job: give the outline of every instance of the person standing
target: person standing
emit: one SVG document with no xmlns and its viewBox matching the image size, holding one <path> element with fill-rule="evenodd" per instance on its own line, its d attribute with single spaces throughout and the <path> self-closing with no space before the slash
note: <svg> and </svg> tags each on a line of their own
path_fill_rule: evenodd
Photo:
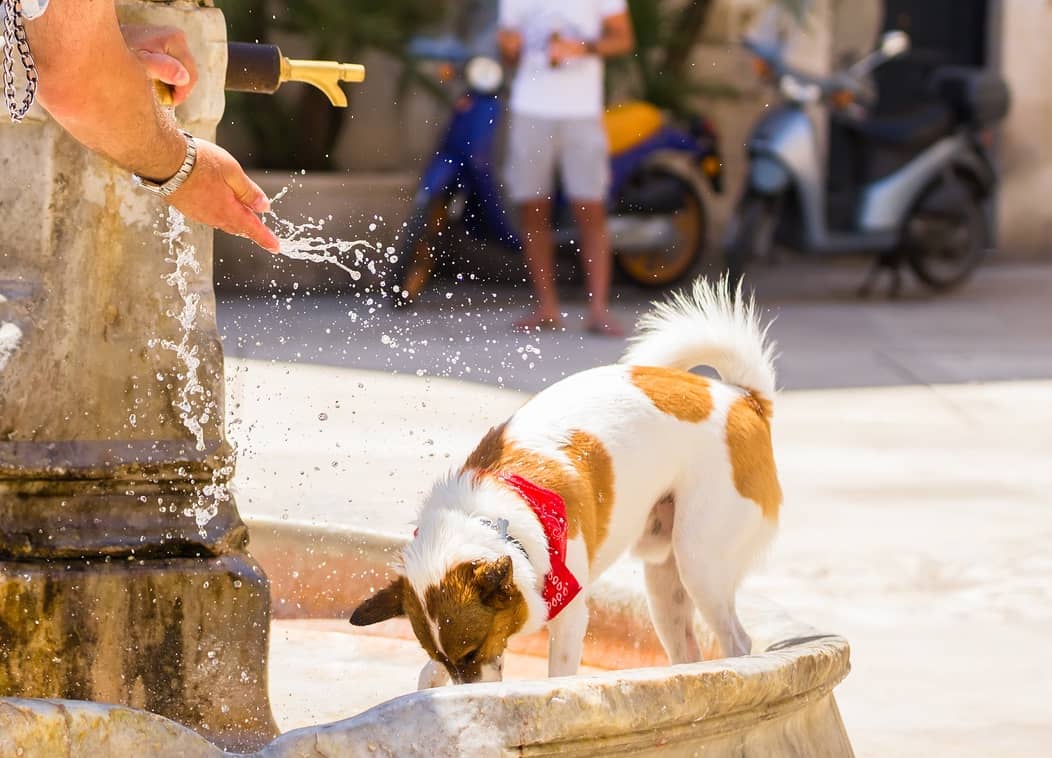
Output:
<svg viewBox="0 0 1052 758">
<path fill-rule="evenodd" d="M 605 209 L 610 178 L 608 147 L 603 123 L 604 99 L 604 59 L 631 53 L 636 43 L 625 0 L 500 0 L 498 44 L 505 60 L 518 67 L 511 89 L 511 120 L 506 181 L 511 199 L 520 211 L 526 265 L 537 303 L 533 312 L 515 325 L 524 330 L 562 327 L 554 274 L 555 253 L 552 226 L 552 199 L 557 171 L 578 225 L 589 300 L 587 327 L 593 333 L 621 336 L 624 330 L 609 313 L 609 295 L 612 276 L 612 252 Z"/>
</svg>

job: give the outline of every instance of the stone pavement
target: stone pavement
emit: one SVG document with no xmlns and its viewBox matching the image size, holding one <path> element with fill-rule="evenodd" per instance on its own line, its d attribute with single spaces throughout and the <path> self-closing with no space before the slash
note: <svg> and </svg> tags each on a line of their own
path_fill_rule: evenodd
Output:
<svg viewBox="0 0 1052 758">
<path fill-rule="evenodd" d="M 1039 756 L 1052 738 L 1052 668 L 1042 650 L 1052 636 L 1052 465 L 1052 268 L 1006 268 L 985 270 L 972 288 L 951 298 L 862 303 L 820 289 L 762 282 L 763 302 L 780 315 L 773 332 L 781 345 L 784 392 L 776 405 L 776 442 L 786 499 L 780 538 L 746 589 L 773 598 L 799 619 L 845 635 L 853 644 L 853 672 L 837 693 L 858 756 Z M 551 376 L 614 359 L 623 345 L 577 334 L 512 337 L 500 328 L 511 317 L 509 305 L 488 304 L 480 316 L 458 316 L 432 301 L 421 313 L 389 316 L 369 330 L 366 306 L 352 324 L 342 304 L 303 298 L 276 305 L 224 303 L 228 350 L 235 342 L 254 358 L 300 358 L 296 365 L 234 358 L 228 361 L 230 436 L 240 445 L 239 502 L 242 512 L 320 522 L 339 522 L 407 535 L 417 505 L 434 477 L 459 461 L 489 426 L 507 417 L 528 395 L 489 384 L 534 391 L 542 374 Z M 463 381 L 413 376 L 443 369 Z M 341 368 L 359 359 L 376 371 Z M 621 306 L 627 314 L 641 305 L 637 299 Z M 287 682 L 276 668 L 275 687 Z"/>
<path fill-rule="evenodd" d="M 779 377 L 781 388 L 800 389 L 968 382 L 1052 377 L 1052 351 L 1048 350 L 1052 320 L 1052 266 L 999 266 L 986 268 L 962 291 L 935 298 L 911 288 L 901 300 L 858 300 L 853 293 L 866 271 L 855 266 L 787 265 L 758 271 L 755 280 L 761 304 L 777 319 L 773 332 L 780 345 Z M 508 325 L 528 307 L 525 290 L 440 280 L 417 309 L 393 311 L 369 295 L 351 292 L 341 297 L 275 296 L 257 299 L 226 296 L 220 303 L 218 313 L 227 356 L 274 360 L 463 379 L 472 382 L 533 392 L 570 373 L 617 360 L 625 343 L 587 335 L 581 329 L 583 307 L 574 288 L 568 289 L 568 329 L 565 333 L 524 336 L 511 333 Z M 628 326 L 660 293 L 624 286 L 614 307 Z"/>
</svg>

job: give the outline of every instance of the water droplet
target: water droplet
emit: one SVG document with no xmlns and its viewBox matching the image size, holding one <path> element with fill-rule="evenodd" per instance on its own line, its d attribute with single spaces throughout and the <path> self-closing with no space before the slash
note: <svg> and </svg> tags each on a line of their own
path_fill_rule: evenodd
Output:
<svg viewBox="0 0 1052 758">
<path fill-rule="evenodd" d="M 318 414 L 318 420 L 323 422 L 328 420 L 328 414 L 324 412 L 322 412 Z"/>
</svg>

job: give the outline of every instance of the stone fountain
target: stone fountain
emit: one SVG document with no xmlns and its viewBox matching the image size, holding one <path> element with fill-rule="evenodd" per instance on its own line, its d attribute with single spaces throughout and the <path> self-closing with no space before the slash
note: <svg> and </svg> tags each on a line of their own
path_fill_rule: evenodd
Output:
<svg viewBox="0 0 1052 758">
<path fill-rule="evenodd" d="M 164 280 L 175 268 L 158 233 L 165 217 L 162 203 L 135 188 L 129 175 L 81 148 L 37 107 L 23 125 L 0 124 L 0 216 L 4 221 L 0 246 L 0 696 L 79 699 L 130 705 L 170 717 L 227 748 L 255 748 L 276 734 L 267 695 L 266 666 L 270 605 L 266 575 L 246 551 L 248 533 L 224 487 L 232 472 L 233 454 L 225 439 L 223 357 L 216 325 L 212 284 L 212 231 L 194 224 L 183 240 L 196 250 L 187 293 L 199 298 L 197 318 L 185 344 L 198 357 L 201 393 L 191 397 L 191 414 L 202 423 L 203 445 L 186 429 L 175 406 L 188 369 L 164 342 L 181 343 L 184 335 L 176 317 L 184 305 L 178 290 Z M 177 114 L 182 127 L 210 139 L 223 112 L 227 46 L 224 18 L 211 2 L 122 2 L 122 20 L 183 28 L 202 74 L 199 85 Z"/>
<path fill-rule="evenodd" d="M 266 691 L 272 581 L 284 616 L 342 618 L 387 575 L 400 536 L 256 521 L 252 557 L 247 551 L 248 531 L 225 487 L 233 472 L 233 454 L 225 438 L 223 357 L 215 322 L 211 231 L 193 225 L 180 242 L 194 256 L 179 265 L 186 278 L 181 289 L 168 282 L 176 265 L 162 236 L 167 226 L 163 205 L 133 187 L 130 177 L 80 148 L 38 108 L 22 126 L 0 125 L 0 422 L 0 755 L 189 758 L 340 756 L 590 755 L 721 756 L 760 755 L 848 758 L 853 754 L 832 691 L 850 669 L 847 641 L 797 624 L 771 608 L 744 601 L 743 616 L 755 642 L 753 656 L 667 668 L 650 627 L 642 594 L 614 581 L 596 591 L 586 661 L 612 669 L 597 676 L 468 686 L 406 694 L 339 723 L 298 729 L 278 738 Z M 228 50 L 222 14 L 207 0 L 121 0 L 124 19 L 185 29 L 202 81 L 177 114 L 183 127 L 210 138 L 222 114 Z M 298 68 L 270 52 L 252 89 L 268 91 L 286 78 L 332 77 L 332 69 Z M 169 346 L 177 343 L 197 359 L 200 392 L 185 398 L 188 366 Z M 198 314 L 187 332 L 175 317 L 196 297 Z M 544 640 L 518 642 L 524 656 L 544 649 Z M 184 424 L 187 414 L 201 425 L 200 441 Z M 408 638 L 409 629 L 395 625 L 387 633 Z M 345 67 L 339 77 L 361 75 Z"/>
</svg>

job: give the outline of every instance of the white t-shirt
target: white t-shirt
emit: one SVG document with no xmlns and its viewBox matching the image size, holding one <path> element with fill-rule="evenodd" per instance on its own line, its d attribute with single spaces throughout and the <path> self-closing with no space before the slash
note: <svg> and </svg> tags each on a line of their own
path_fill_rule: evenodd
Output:
<svg viewBox="0 0 1052 758">
<path fill-rule="evenodd" d="M 512 84 L 510 108 L 513 112 L 530 116 L 548 118 L 585 118 L 601 115 L 604 104 L 604 65 L 600 56 L 590 55 L 574 59 L 554 68 L 549 64 L 548 47 L 552 35 L 556 33 L 567 39 L 597 41 L 601 36 L 605 19 L 627 12 L 626 0 L 500 0 L 499 27 L 521 33 L 523 40 L 523 49 L 516 76 Z"/>
</svg>

